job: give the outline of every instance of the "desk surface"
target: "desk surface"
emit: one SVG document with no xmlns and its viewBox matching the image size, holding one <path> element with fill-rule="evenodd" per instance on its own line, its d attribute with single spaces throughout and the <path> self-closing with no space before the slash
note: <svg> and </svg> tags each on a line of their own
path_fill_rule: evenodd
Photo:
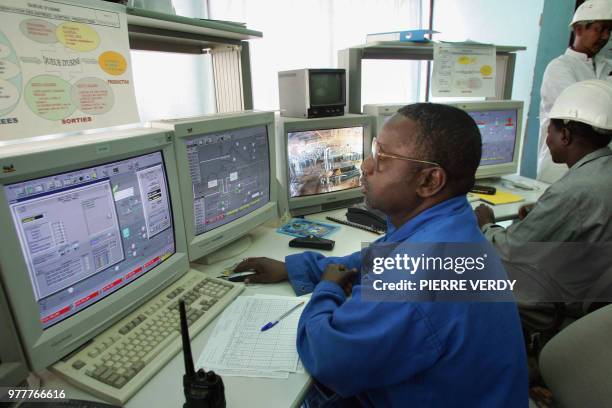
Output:
<svg viewBox="0 0 612 408">
<path fill-rule="evenodd" d="M 509 175 L 499 179 L 487 179 L 477 180 L 476 183 L 480 185 L 485 185 L 492 186 L 501 191 L 508 192 L 522 196 L 524 199 L 523 201 L 510 204 L 491 206 L 495 214 L 496 221 L 505 221 L 514 219 L 518 217 L 518 211 L 520 207 L 526 204 L 536 202 L 543 193 L 548 188 L 549 184 L 517 175 Z M 533 187 L 533 190 L 528 190 L 512 187 L 512 181 L 521 183 L 525 185 Z M 474 208 L 483 202 L 478 200 L 471 203 L 472 207 Z"/>
<path fill-rule="evenodd" d="M 245 377 L 224 377 L 227 407 L 290 407 L 299 405 L 310 383 L 309 374 L 290 374 L 288 379 L 249 378 Z M 155 407 L 182 407 L 184 400 L 182 385 L 182 377 L 184 370 L 182 355 L 179 353 L 126 404 L 126 408 Z M 259 227 L 250 233 L 254 241 L 247 250 L 234 259 L 226 260 L 210 266 L 192 264 L 192 268 L 199 270 L 210 276 L 218 276 L 224 268 L 245 257 L 265 256 L 282 261 L 287 254 L 300 253 L 302 249 L 288 247 L 288 241 L 293 238 L 276 232 L 276 226 L 271 224 Z M 514 189 L 505 185 L 500 181 L 479 181 L 479 184 L 493 185 L 497 188 L 525 196 L 525 201 L 519 203 L 503 205 L 493 207 L 497 220 L 505 220 L 515 218 L 519 207 L 526 203 L 536 201 L 546 188 L 546 184 L 517 176 L 510 176 L 509 179 L 521 181 L 539 188 L 531 191 Z M 340 226 L 339 230 L 329 238 L 336 240 L 334 251 L 322 251 L 325 255 L 341 256 L 360 250 L 362 242 L 371 242 L 378 238 L 378 235 L 346 226 Z M 99 400 L 86 392 L 67 383 L 52 373 L 46 370 L 40 373 L 45 389 L 64 389 L 68 397 L 78 399 Z M 258 293 L 290 296 L 295 294 L 288 282 L 270 285 L 248 285 L 242 295 L 250 295 Z M 192 349 L 195 361 L 200 356 L 217 320 L 197 335 L 192 342 Z M 308 219 L 324 221 L 327 215 L 342 216 L 346 210 L 337 210 L 329 212 L 307 216 Z M 476 207 L 480 202 L 475 201 L 471 206 Z"/>
</svg>

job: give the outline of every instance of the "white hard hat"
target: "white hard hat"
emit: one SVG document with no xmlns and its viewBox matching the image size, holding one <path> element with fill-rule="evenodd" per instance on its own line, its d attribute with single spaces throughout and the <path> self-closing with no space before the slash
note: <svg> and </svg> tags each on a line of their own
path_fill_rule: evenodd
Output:
<svg viewBox="0 0 612 408">
<path fill-rule="evenodd" d="M 575 23 L 585 21 L 612 20 L 612 0 L 588 0 L 581 4 L 575 12 L 572 20 L 569 26 L 573 26 Z"/>
<path fill-rule="evenodd" d="M 552 119 L 561 119 L 582 122 L 601 129 L 612 130 L 612 82 L 604 80 L 587 80 L 572 84 L 562 91 L 556 100 L 548 116 Z"/>
</svg>

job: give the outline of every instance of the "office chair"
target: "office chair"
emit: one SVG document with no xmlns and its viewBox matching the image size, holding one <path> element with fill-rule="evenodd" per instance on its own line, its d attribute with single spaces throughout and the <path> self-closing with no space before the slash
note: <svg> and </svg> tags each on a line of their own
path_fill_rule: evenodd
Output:
<svg viewBox="0 0 612 408">
<path fill-rule="evenodd" d="M 565 328 L 545 345 L 540 355 L 539 363 L 542 377 L 553 394 L 554 399 L 563 407 L 612 407 L 612 380 L 610 376 L 610 369 L 612 365 L 612 305 L 607 305 L 577 320 Z"/>
</svg>

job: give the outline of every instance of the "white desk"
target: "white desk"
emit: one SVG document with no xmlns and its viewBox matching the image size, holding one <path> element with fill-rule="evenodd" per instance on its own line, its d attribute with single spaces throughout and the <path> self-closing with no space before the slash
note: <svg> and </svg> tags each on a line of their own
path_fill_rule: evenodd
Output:
<svg viewBox="0 0 612 408">
<path fill-rule="evenodd" d="M 291 407 L 299 405 L 310 383 L 309 374 L 290 374 L 288 379 L 278 379 L 235 377 L 224 377 L 226 399 L 228 407 Z M 179 353 L 126 404 L 126 408 L 175 407 L 182 407 L 184 400 L 182 381 L 184 370 L 182 355 Z M 264 225 L 251 232 L 253 243 L 249 249 L 235 258 L 210 266 L 193 264 L 192 268 L 200 270 L 210 276 L 218 276 L 225 267 L 232 264 L 245 257 L 265 256 L 282 261 L 287 254 L 300 253 L 303 249 L 287 247 L 291 237 L 276 232 L 276 226 Z M 371 242 L 378 238 L 378 235 L 346 226 L 340 226 L 339 230 L 329 238 L 336 241 L 334 251 L 320 251 L 326 255 L 342 256 L 360 250 L 362 242 Z M 528 202 L 536 201 L 546 188 L 546 184 L 517 176 L 511 176 L 514 179 L 538 186 L 539 190 L 528 191 L 509 188 L 498 181 L 494 183 L 479 181 L 480 184 L 492 185 L 503 190 L 519 194 L 525 197 L 525 202 L 503 205 L 493 207 L 498 220 L 515 218 L 519 207 Z M 68 384 L 49 371 L 43 371 L 41 375 L 44 389 L 64 389 L 69 398 L 92 400 L 99 400 L 84 391 Z M 242 295 L 251 295 L 256 293 L 282 295 L 295 295 L 288 282 L 278 284 L 268 285 L 253 285 L 246 288 Z M 195 361 L 199 357 L 215 325 L 216 320 L 192 340 L 192 349 Z M 325 216 L 330 215 L 342 218 L 346 210 L 337 210 L 305 217 L 309 219 L 325 221 Z M 474 207 L 478 205 L 477 201 L 472 203 Z"/>
<path fill-rule="evenodd" d="M 262 408 L 299 406 L 310 383 L 310 376 L 306 374 L 289 374 L 289 379 L 278 379 L 235 377 L 223 377 L 228 408 L 239 407 Z M 126 408 L 182 407 L 184 400 L 182 381 L 185 366 L 180 352 L 155 376 L 128 401 Z M 264 225 L 251 232 L 253 242 L 250 248 L 235 259 L 227 260 L 211 266 L 192 264 L 192 268 L 200 270 L 210 276 L 218 276 L 225 267 L 232 264 L 245 257 L 265 256 L 283 261 L 287 254 L 302 253 L 303 249 L 287 247 L 292 237 L 276 232 L 276 226 Z M 360 250 L 362 242 L 370 242 L 378 238 L 378 235 L 346 226 L 340 226 L 339 230 L 329 238 L 336 240 L 334 251 L 320 251 L 326 255 L 342 256 Z M 46 369 L 41 374 L 44 389 L 65 389 L 67 397 L 75 399 L 100 400 L 86 392 L 67 383 Z M 249 285 L 241 295 L 250 295 L 258 293 L 293 296 L 294 292 L 288 282 L 269 285 Z M 215 325 L 216 320 L 192 340 L 192 349 L 194 360 L 198 359 Z M 341 216 L 346 210 L 338 210 L 324 214 L 317 214 L 313 219 L 324 220 L 324 215 Z"/>
<path fill-rule="evenodd" d="M 491 186 L 499 190 L 508 192 L 522 196 L 524 200 L 520 202 L 493 206 L 488 204 L 493 210 L 495 214 L 496 221 L 504 221 L 518 218 L 518 211 L 520 207 L 526 204 L 536 202 L 539 198 L 549 186 L 549 184 L 517 175 L 509 175 L 497 180 L 484 179 L 476 181 L 476 184 Z M 532 190 L 526 190 L 512 187 L 512 185 L 504 180 L 517 181 L 535 188 Z M 473 209 L 484 202 L 478 200 L 471 203 Z"/>
</svg>

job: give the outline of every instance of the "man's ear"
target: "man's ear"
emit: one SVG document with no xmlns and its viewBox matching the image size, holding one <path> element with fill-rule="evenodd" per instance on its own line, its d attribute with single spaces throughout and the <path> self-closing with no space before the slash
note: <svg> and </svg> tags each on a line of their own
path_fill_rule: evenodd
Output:
<svg viewBox="0 0 612 408">
<path fill-rule="evenodd" d="M 421 170 L 418 184 L 416 192 L 422 198 L 426 198 L 434 196 L 440 192 L 446 185 L 448 177 L 445 170 L 440 167 L 431 167 Z"/>
<path fill-rule="evenodd" d="M 564 146 L 568 146 L 572 143 L 574 138 L 572 136 L 570 130 L 566 127 L 561 128 L 561 133 L 560 140 L 563 145 Z"/>
</svg>

